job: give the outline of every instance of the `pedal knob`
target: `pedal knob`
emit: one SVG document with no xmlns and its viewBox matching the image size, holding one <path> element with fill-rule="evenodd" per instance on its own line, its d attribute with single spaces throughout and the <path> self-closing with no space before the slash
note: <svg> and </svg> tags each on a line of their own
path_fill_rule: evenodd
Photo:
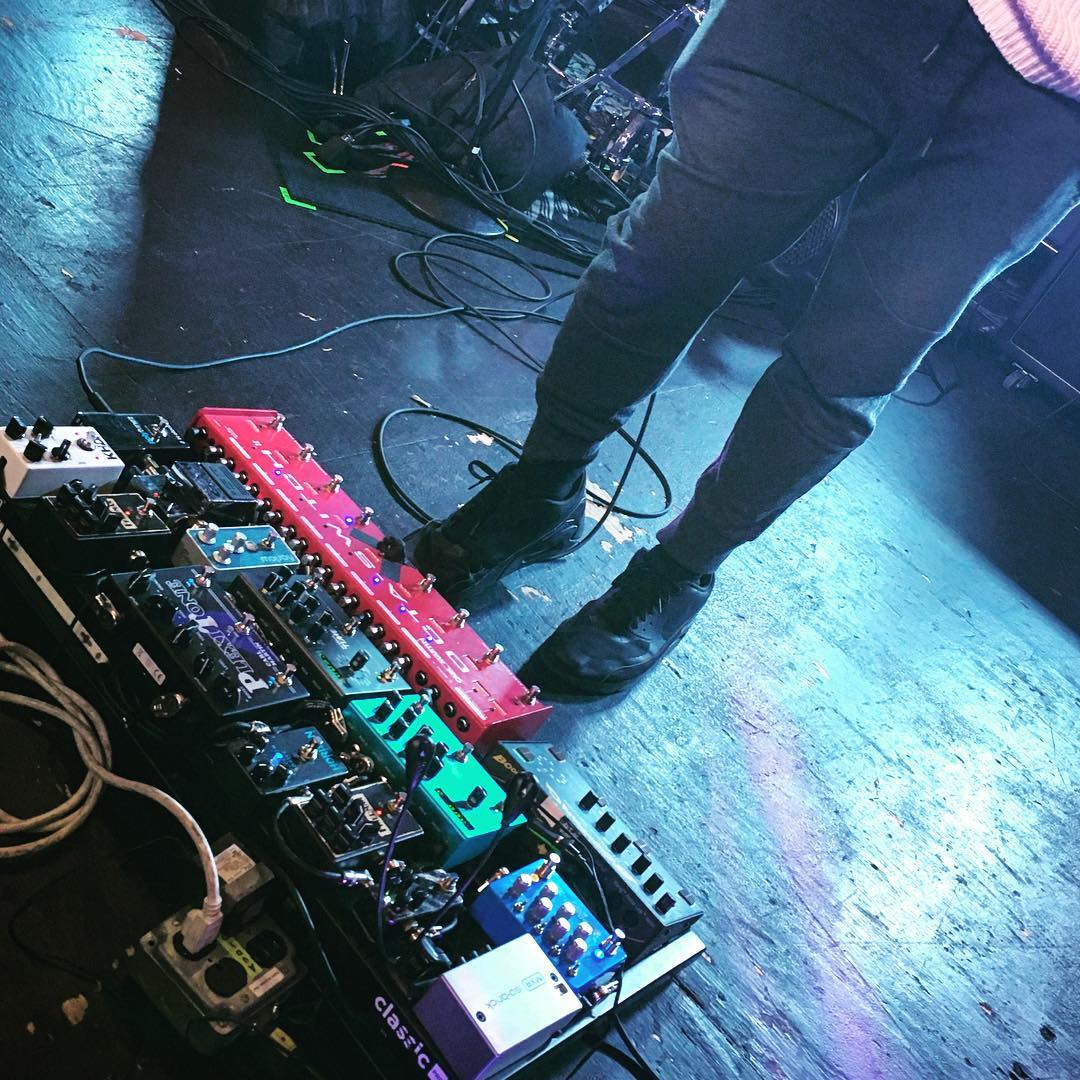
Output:
<svg viewBox="0 0 1080 1080">
<path fill-rule="evenodd" d="M 564 938 L 570 933 L 570 924 L 565 918 L 557 917 L 550 920 L 544 929 L 541 939 L 547 945 L 552 946 L 556 944 Z"/>
<path fill-rule="evenodd" d="M 565 963 L 571 964 L 581 959 L 588 950 L 588 943 L 586 939 L 580 936 L 576 936 L 561 950 L 560 959 Z"/>
<path fill-rule="evenodd" d="M 53 433 L 54 425 L 44 416 L 39 414 L 34 423 L 32 429 L 32 434 L 42 438 L 47 438 Z"/>
<path fill-rule="evenodd" d="M 535 704 L 538 700 L 541 687 L 534 685 L 529 688 L 527 692 L 520 700 L 521 704 L 528 705 Z"/>
<path fill-rule="evenodd" d="M 384 722 L 390 717 L 401 700 L 401 693 L 393 689 L 380 704 L 375 711 L 372 717 L 373 722 L 378 723 Z"/>
<path fill-rule="evenodd" d="M 25 436 L 27 429 L 26 425 L 16 416 L 12 416 L 7 423 L 5 430 L 5 435 L 13 441 L 21 440 Z"/>
<path fill-rule="evenodd" d="M 561 857 L 558 852 L 551 852 L 547 857 L 544 863 L 537 869 L 536 874 L 540 880 L 546 880 L 557 871 L 561 861 Z"/>
<path fill-rule="evenodd" d="M 215 696 L 227 706 L 236 707 L 240 701 L 240 689 L 236 682 L 227 673 L 223 673 L 214 680 L 213 688 Z"/>
<path fill-rule="evenodd" d="M 23 456 L 32 463 L 40 462 L 44 456 L 46 451 L 45 445 L 35 439 L 31 439 L 26 445 L 23 452 Z"/>
<path fill-rule="evenodd" d="M 310 443 L 305 443 L 300 449 L 297 455 L 298 459 L 305 462 L 310 461 L 316 456 L 314 448 Z"/>
<path fill-rule="evenodd" d="M 600 949 L 606 956 L 613 956 L 623 944 L 626 935 L 621 929 L 617 929 L 601 942 Z"/>
<path fill-rule="evenodd" d="M 65 439 L 51 449 L 50 456 L 53 460 L 59 462 L 67 460 L 70 456 L 71 440 Z"/>
<path fill-rule="evenodd" d="M 455 628 L 460 628 L 464 626 L 470 614 L 467 608 L 459 608 L 451 619 L 446 628 L 448 629 Z"/>
<path fill-rule="evenodd" d="M 506 894 L 506 899 L 515 899 L 525 893 L 535 880 L 532 874 L 522 873 L 515 880 L 508 888 Z"/>
<path fill-rule="evenodd" d="M 466 800 L 467 807 L 474 809 L 482 804 L 487 796 L 486 790 L 481 786 L 477 786 L 471 791 Z"/>
<path fill-rule="evenodd" d="M 388 667 L 377 676 L 378 681 L 385 683 L 391 682 L 405 666 L 405 662 L 401 657 L 396 657 L 390 663 Z"/>
<path fill-rule="evenodd" d="M 490 665 L 496 663 L 504 651 L 504 647 L 497 643 L 492 645 L 490 649 L 483 656 L 481 662 L 486 665 Z"/>
<path fill-rule="evenodd" d="M 543 923 L 551 913 L 553 906 L 551 899 L 544 896 L 539 896 L 533 901 L 526 910 L 525 915 L 525 919 L 528 924 L 535 926 Z"/>
</svg>

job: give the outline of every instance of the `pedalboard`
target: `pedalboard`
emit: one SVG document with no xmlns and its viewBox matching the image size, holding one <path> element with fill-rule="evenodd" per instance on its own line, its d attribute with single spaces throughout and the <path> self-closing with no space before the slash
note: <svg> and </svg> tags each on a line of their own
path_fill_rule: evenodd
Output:
<svg viewBox="0 0 1080 1080">
<path fill-rule="evenodd" d="M 342 477 L 328 474 L 317 462 L 314 447 L 300 443 L 285 429 L 282 414 L 267 410 L 203 409 L 195 416 L 189 434 L 194 444 L 220 459 L 262 502 L 264 520 L 280 528 L 286 539 L 299 541 L 297 550 L 314 562 L 329 589 L 349 612 L 363 619 L 385 654 L 403 659 L 403 675 L 414 688 L 431 691 L 435 710 L 467 741 L 485 748 L 497 739 L 526 738 L 537 730 L 551 710 L 538 701 L 538 688 L 526 688 L 500 659 L 501 646 L 490 647 L 467 625 L 468 611 L 453 608 L 436 590 L 434 579 L 403 563 L 403 545 L 376 527 L 371 508 L 355 503 L 342 488 Z"/>
<path fill-rule="evenodd" d="M 144 934 L 130 953 L 133 976 L 183 1039 L 211 1054 L 246 1034 L 260 1033 L 285 1051 L 297 1030 L 307 1046 L 330 1047 L 330 1061 L 363 1050 L 367 1076 L 470 1080 L 509 1075 L 598 1019 L 604 999 L 627 997 L 675 970 L 704 947 L 689 928 L 702 912 L 624 821 L 557 749 L 529 739 L 550 711 L 450 605 L 428 577 L 404 563 L 403 544 L 376 527 L 370 508 L 355 503 L 273 411 L 203 409 L 184 440 L 157 414 L 79 413 L 70 429 L 12 419 L 0 438 L 0 479 L 17 498 L 0 499 L 0 568 L 29 611 L 67 648 L 65 658 L 98 693 L 104 722 L 145 730 L 144 754 L 201 822 L 225 832 L 214 848 L 223 921 L 204 922 L 199 953 L 184 949 L 184 927 L 199 896 Z M 318 958 L 309 992 L 289 997 L 306 974 L 299 960 L 301 943 Z M 342 1008 L 311 1011 L 328 994 L 343 995 Z"/>
<path fill-rule="evenodd" d="M 87 425 L 55 427 L 45 416 L 26 422 L 12 415 L 0 433 L 0 492 L 10 498 L 27 498 L 50 494 L 69 481 L 76 480 L 103 487 L 116 481 L 123 470 L 123 461 L 97 430 Z"/>
<path fill-rule="evenodd" d="M 503 743 L 487 757 L 486 765 L 506 785 L 519 772 L 531 773 L 545 793 L 538 811 L 552 830 L 582 843 L 595 853 L 597 868 L 609 893 L 612 917 L 625 932 L 625 949 L 632 960 L 649 955 L 688 930 L 703 912 L 688 892 L 675 881 L 670 871 L 655 858 L 646 842 L 635 838 L 635 831 L 607 803 L 580 769 L 568 762 L 565 755 L 555 747 L 541 743 Z"/>
<path fill-rule="evenodd" d="M 496 944 L 502 944 L 525 933 L 531 934 L 575 992 L 583 994 L 607 980 L 626 962 L 622 933 L 607 928 L 558 872 L 558 856 L 551 855 L 513 873 L 498 877 L 488 882 L 470 908 L 472 916 Z"/>
<path fill-rule="evenodd" d="M 307 689 L 294 675 L 295 667 L 268 643 L 252 614 L 241 609 L 203 566 L 151 570 L 111 576 L 95 600 L 100 611 L 130 643 L 132 657 L 159 690 L 152 707 L 158 718 L 167 719 L 183 711 L 194 695 L 218 718 L 238 718 L 251 711 L 296 704 L 308 697 Z"/>
<path fill-rule="evenodd" d="M 343 710 L 345 723 L 362 749 L 384 768 L 391 779 L 403 783 L 405 776 L 405 748 L 410 739 L 422 732 L 434 743 L 434 758 L 415 792 L 417 811 L 434 829 L 445 843 L 442 865 L 451 868 L 482 852 L 501 828 L 505 792 L 474 757 L 471 745 L 462 742 L 420 695 L 393 693 L 383 698 L 353 701 Z M 512 826 L 524 823 L 519 817 Z"/>
<path fill-rule="evenodd" d="M 408 693 L 411 689 L 399 672 L 400 665 L 386 656 L 363 630 L 361 620 L 345 613 L 314 576 L 290 573 L 283 569 L 267 572 L 243 573 L 229 586 L 230 593 L 242 607 L 255 613 L 263 631 L 279 650 L 289 651 L 296 657 L 302 676 L 311 688 L 336 705 L 357 697 L 381 697 L 392 691 Z"/>
</svg>

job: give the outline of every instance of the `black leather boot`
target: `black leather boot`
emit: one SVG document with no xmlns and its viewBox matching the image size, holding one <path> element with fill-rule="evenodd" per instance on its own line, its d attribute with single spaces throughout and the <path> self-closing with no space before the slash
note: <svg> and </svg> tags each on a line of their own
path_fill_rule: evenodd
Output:
<svg viewBox="0 0 1080 1080">
<path fill-rule="evenodd" d="M 504 467 L 470 500 L 443 521 L 431 522 L 421 530 L 412 559 L 422 571 L 436 575 L 436 587 L 452 604 L 475 603 L 504 576 L 533 563 L 555 560 L 565 555 L 577 540 L 584 517 L 585 501 L 585 472 L 556 466 L 513 464 Z"/>
<path fill-rule="evenodd" d="M 607 592 L 562 623 L 527 662 L 520 673 L 523 682 L 534 682 L 551 692 L 563 690 L 586 695 L 602 695 L 620 692 L 653 667 L 680 641 L 713 590 L 714 574 L 698 575 L 674 562 L 660 546 L 637 552 Z"/>
</svg>

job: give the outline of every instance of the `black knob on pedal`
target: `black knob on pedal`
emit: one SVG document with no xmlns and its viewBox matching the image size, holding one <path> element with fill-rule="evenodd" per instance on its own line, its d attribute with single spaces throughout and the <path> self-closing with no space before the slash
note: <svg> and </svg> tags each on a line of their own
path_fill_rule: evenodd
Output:
<svg viewBox="0 0 1080 1080">
<path fill-rule="evenodd" d="M 53 433 L 54 425 L 45 416 L 39 415 L 36 419 L 33 425 L 32 430 L 33 435 L 44 438 L 48 438 Z"/>
<path fill-rule="evenodd" d="M 46 451 L 44 444 L 32 438 L 24 448 L 23 454 L 26 459 L 32 463 L 40 462 L 44 456 Z"/>
<path fill-rule="evenodd" d="M 7 423 L 5 430 L 6 436 L 13 441 L 22 439 L 25 435 L 27 428 L 25 424 L 16 416 L 12 416 Z"/>
<path fill-rule="evenodd" d="M 176 606 L 174 602 L 162 594 L 158 593 L 149 597 L 146 602 L 146 608 L 152 616 L 164 622 L 171 620 L 176 610 Z"/>
<path fill-rule="evenodd" d="M 378 723 L 385 722 L 392 714 L 395 709 L 401 701 L 401 692 L 392 689 L 387 695 L 383 702 L 376 709 L 372 717 L 373 722 Z"/>
</svg>

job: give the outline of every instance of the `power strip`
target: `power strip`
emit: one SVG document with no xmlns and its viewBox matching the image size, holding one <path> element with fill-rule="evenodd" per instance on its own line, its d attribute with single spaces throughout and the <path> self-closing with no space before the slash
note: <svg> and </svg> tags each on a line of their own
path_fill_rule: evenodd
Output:
<svg viewBox="0 0 1080 1080">
<path fill-rule="evenodd" d="M 35 497 L 53 493 L 65 484 L 76 479 L 87 485 L 105 486 L 118 479 L 123 469 L 123 462 L 96 429 L 88 426 L 69 426 L 55 427 L 43 416 L 29 425 L 13 415 L 0 433 L 0 488 L 10 498 Z"/>
</svg>

